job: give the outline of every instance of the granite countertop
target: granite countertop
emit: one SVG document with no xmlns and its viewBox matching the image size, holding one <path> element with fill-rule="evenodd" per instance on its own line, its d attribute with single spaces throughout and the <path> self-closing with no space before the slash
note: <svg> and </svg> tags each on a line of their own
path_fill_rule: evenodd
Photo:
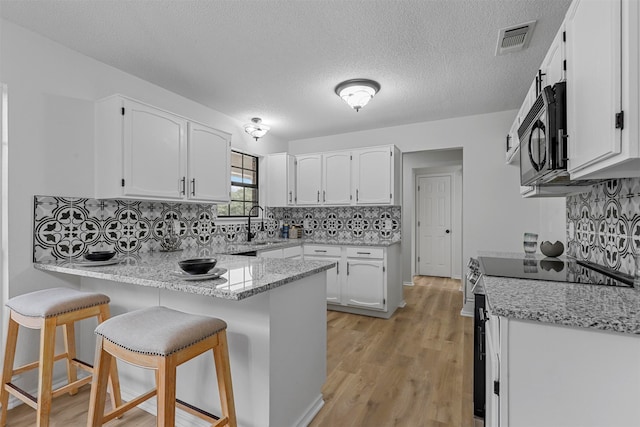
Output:
<svg viewBox="0 0 640 427">
<path fill-rule="evenodd" d="M 304 244 L 339 245 L 377 247 L 388 247 L 401 242 L 391 242 L 387 241 L 375 242 L 357 242 L 334 239 L 302 238 L 300 239 L 281 239 L 257 240 L 250 242 L 232 243 L 216 247 L 217 253 L 234 254 L 238 254 L 253 251 L 265 251 L 274 249 L 298 246 Z"/>
<path fill-rule="evenodd" d="M 483 275 L 485 294 L 492 314 L 508 318 L 587 328 L 631 334 L 640 334 L 640 290 L 631 288 L 563 282 L 500 277 Z M 480 256 L 497 256 L 515 258 L 523 258 L 523 254 L 494 254 L 484 253 Z"/>
<path fill-rule="evenodd" d="M 143 286 L 179 291 L 232 300 L 241 300 L 300 279 L 332 268 L 336 263 L 321 261 L 299 261 L 287 259 L 274 259 L 220 254 L 215 247 L 173 252 L 154 252 L 119 258 L 120 262 L 114 265 L 96 266 L 87 266 L 83 260 L 53 262 L 49 263 L 34 263 L 35 268 L 41 270 L 109 280 Z M 212 256 L 218 259 L 216 267 L 226 270 L 218 279 L 187 281 L 177 276 L 181 271 L 177 264 L 180 259 Z M 227 247 L 228 250 L 234 250 L 238 248 Z"/>
</svg>

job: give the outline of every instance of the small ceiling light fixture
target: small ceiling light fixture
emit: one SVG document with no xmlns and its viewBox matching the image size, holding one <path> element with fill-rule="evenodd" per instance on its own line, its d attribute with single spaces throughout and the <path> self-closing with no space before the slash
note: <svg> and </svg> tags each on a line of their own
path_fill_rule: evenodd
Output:
<svg viewBox="0 0 640 427">
<path fill-rule="evenodd" d="M 245 132 L 252 136 L 256 141 L 260 138 L 266 135 L 266 133 L 270 130 L 269 126 L 262 124 L 262 120 L 259 118 L 252 118 L 250 123 L 244 125 Z"/>
<path fill-rule="evenodd" d="M 347 103 L 352 108 L 357 112 L 368 103 L 381 88 L 380 84 L 372 80 L 366 79 L 351 79 L 338 84 L 335 89 L 335 93 Z"/>
</svg>

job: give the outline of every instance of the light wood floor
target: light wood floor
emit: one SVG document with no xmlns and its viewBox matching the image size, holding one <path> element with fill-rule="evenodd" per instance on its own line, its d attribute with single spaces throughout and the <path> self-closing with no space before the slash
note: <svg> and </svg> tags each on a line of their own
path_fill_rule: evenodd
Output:
<svg viewBox="0 0 640 427">
<path fill-rule="evenodd" d="M 325 404 L 310 427 L 339 427 L 356 426 L 379 427 L 393 426 L 416 427 L 470 427 L 474 425 L 472 414 L 472 348 L 473 336 L 472 319 L 460 316 L 462 301 L 459 280 L 416 276 L 413 287 L 403 287 L 407 307 L 398 310 L 391 319 L 387 320 L 328 311 L 328 340 L 327 381 L 323 389 Z M 85 427 L 90 387 L 84 386 L 76 397 L 65 395 L 54 400 L 51 427 Z M 120 420 L 115 420 L 107 426 L 155 427 L 155 418 L 137 408 Z M 35 411 L 24 405 L 9 411 L 7 427 L 30 427 L 35 425 Z"/>
</svg>

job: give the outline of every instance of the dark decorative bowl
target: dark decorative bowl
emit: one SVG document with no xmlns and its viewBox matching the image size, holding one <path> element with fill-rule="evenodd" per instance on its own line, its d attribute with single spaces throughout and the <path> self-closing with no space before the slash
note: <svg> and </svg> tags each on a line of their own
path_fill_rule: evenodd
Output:
<svg viewBox="0 0 640 427">
<path fill-rule="evenodd" d="M 543 241 L 540 246 L 541 252 L 548 257 L 557 257 L 561 255 L 564 251 L 564 246 L 562 242 L 558 241 L 552 244 L 551 242 L 547 241 Z"/>
<path fill-rule="evenodd" d="M 195 258 L 193 259 L 186 259 L 178 262 L 179 267 L 184 271 L 189 274 L 197 275 L 198 274 L 205 274 L 209 272 L 217 263 L 217 259 L 213 258 Z"/>
<path fill-rule="evenodd" d="M 94 251 L 96 252 L 92 252 L 84 254 L 84 258 L 87 260 L 92 261 L 105 261 L 109 260 L 115 256 L 116 252 L 114 251 Z"/>
</svg>

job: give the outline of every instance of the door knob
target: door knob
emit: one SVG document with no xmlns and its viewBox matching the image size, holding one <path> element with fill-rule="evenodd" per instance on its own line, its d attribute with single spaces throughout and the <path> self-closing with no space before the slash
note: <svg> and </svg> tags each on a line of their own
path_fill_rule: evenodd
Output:
<svg viewBox="0 0 640 427">
<path fill-rule="evenodd" d="M 448 234 L 451 232 L 449 231 L 451 230 L 447 229 L 444 231 Z"/>
</svg>

